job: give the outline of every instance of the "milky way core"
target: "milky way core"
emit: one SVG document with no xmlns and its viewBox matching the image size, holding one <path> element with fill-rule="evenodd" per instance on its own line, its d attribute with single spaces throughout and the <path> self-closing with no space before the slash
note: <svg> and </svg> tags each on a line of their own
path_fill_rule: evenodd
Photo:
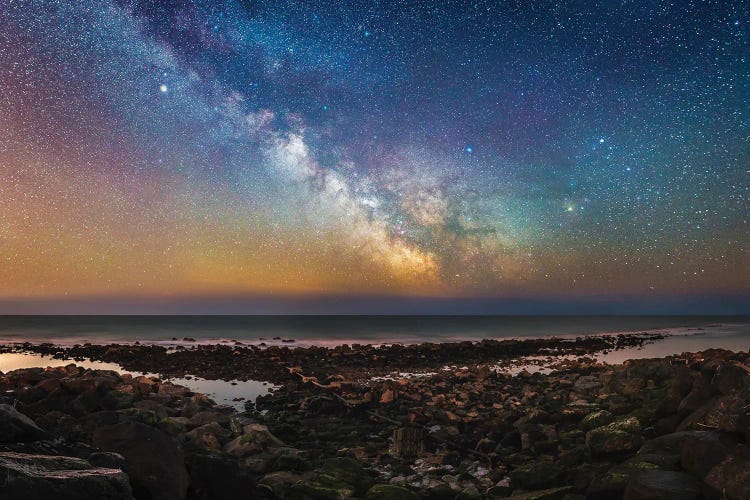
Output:
<svg viewBox="0 0 750 500">
<path fill-rule="evenodd" d="M 28 1 L 0 0 L 0 300 L 31 300 L 76 297 L 408 296 L 441 298 L 674 297 L 690 294 L 744 296 L 750 287 L 750 260 L 747 255 L 750 179 L 750 3 L 744 1 L 510 2 L 155 1 L 135 0 Z"/>
</svg>

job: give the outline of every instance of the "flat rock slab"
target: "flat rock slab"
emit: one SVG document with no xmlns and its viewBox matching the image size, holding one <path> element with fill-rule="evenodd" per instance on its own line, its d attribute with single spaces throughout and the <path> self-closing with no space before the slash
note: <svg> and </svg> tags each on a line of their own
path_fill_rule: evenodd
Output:
<svg viewBox="0 0 750 500">
<path fill-rule="evenodd" d="M 698 500 L 701 496 L 701 485 L 695 478 L 683 472 L 673 471 L 652 470 L 640 473 L 633 477 L 628 484 L 623 500 L 653 500 L 657 499 L 666 500 Z"/>
<path fill-rule="evenodd" d="M 122 500 L 132 500 L 133 496 L 127 476 L 122 470 L 116 469 L 92 467 L 86 460 L 70 457 L 26 454 L 18 453 L 0 453 L 0 497 L 4 500 L 35 500 L 40 499 L 79 500 L 97 500 L 101 499 Z"/>
</svg>

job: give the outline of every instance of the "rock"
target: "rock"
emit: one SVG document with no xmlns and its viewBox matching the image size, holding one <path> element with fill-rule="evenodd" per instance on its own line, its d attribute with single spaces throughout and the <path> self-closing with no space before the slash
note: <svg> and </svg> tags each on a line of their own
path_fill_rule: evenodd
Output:
<svg viewBox="0 0 750 500">
<path fill-rule="evenodd" d="M 336 458 L 328 460 L 319 468 L 314 471 L 312 476 L 294 485 L 291 490 L 299 495 L 311 497 L 315 499 L 328 499 L 335 500 L 364 495 L 372 485 L 372 480 L 357 461 L 346 458 Z"/>
<path fill-rule="evenodd" d="M 365 498 L 369 500 L 419 500 L 420 496 L 413 492 L 413 491 L 401 486 L 381 484 L 378 484 L 371 487 L 366 493 Z"/>
<path fill-rule="evenodd" d="M 695 478 L 683 472 L 675 471 L 652 470 L 642 472 L 634 476 L 629 482 L 622 500 L 649 500 L 653 499 L 668 500 L 697 500 L 701 497 L 701 485 Z"/>
<path fill-rule="evenodd" d="M 219 413 L 210 411 L 201 411 L 196 413 L 191 417 L 189 419 L 189 425 L 196 427 L 201 426 L 212 422 L 216 422 L 223 426 L 229 426 L 229 416 L 224 414 Z"/>
<path fill-rule="evenodd" d="M 391 389 L 386 389 L 381 396 L 380 401 L 381 404 L 387 404 L 393 401 L 395 397 L 395 392 Z"/>
<path fill-rule="evenodd" d="M 640 424 L 636 418 L 631 417 L 604 426 L 593 429 L 586 434 L 586 446 L 593 455 L 598 456 L 614 455 L 636 451 L 644 441 L 640 434 Z"/>
<path fill-rule="evenodd" d="M 88 456 L 87 460 L 92 466 L 97 467 L 125 470 L 126 465 L 126 461 L 124 457 L 118 453 L 108 452 L 95 452 Z"/>
<path fill-rule="evenodd" d="M 735 364 L 727 364 L 719 365 L 711 381 L 711 386 L 717 391 L 723 395 L 729 395 L 742 389 L 750 384 L 750 373 L 741 367 Z"/>
<path fill-rule="evenodd" d="M 242 458 L 259 453 L 269 448 L 285 446 L 284 444 L 270 432 L 266 426 L 259 424 L 251 424 L 244 427 L 244 434 L 228 442 L 224 447 L 224 451 L 235 456 Z"/>
<path fill-rule="evenodd" d="M 7 442 L 5 443 L 34 441 L 48 437 L 48 433 L 43 430 L 36 425 L 33 420 L 18 411 L 12 406 L 5 404 L 0 404 L 0 442 Z"/>
<path fill-rule="evenodd" d="M 189 396 L 191 393 L 188 388 L 183 386 L 175 385 L 170 382 L 165 382 L 159 386 L 158 394 L 163 396 L 167 396 L 171 398 L 181 398 Z"/>
<path fill-rule="evenodd" d="M 189 483 L 189 477 L 184 462 L 182 451 L 174 440 L 154 427 L 135 422 L 127 422 L 98 428 L 91 439 L 94 446 L 103 450 L 116 452 L 124 456 L 127 462 L 127 471 L 135 496 L 151 498 L 153 500 L 164 500 L 181 499 L 185 497 Z"/>
<path fill-rule="evenodd" d="M 612 498 L 621 498 L 626 488 L 632 477 L 644 471 L 660 469 L 658 465 L 648 462 L 635 460 L 614 466 L 604 474 L 596 477 L 590 484 L 586 492 L 588 499 L 605 500 Z"/>
<path fill-rule="evenodd" d="M 185 417 L 166 417 L 159 421 L 157 425 L 159 429 L 170 435 L 175 436 L 185 433 L 187 429 L 189 424 L 189 420 Z"/>
<path fill-rule="evenodd" d="M 569 494 L 574 491 L 574 487 L 569 486 L 554 488 L 524 493 L 511 496 L 506 498 L 506 500 L 563 500 Z"/>
<path fill-rule="evenodd" d="M 714 490 L 731 500 L 750 499 L 750 447 L 740 445 L 721 462 L 713 467 L 704 478 L 704 482 Z"/>
<path fill-rule="evenodd" d="M 102 499 L 121 500 L 132 500 L 133 496 L 127 476 L 121 469 L 95 468 L 85 460 L 70 457 L 13 453 L 0 453 L 0 497 L 4 500 L 98 500 Z"/>
<path fill-rule="evenodd" d="M 592 395 L 597 394 L 602 386 L 598 376 L 585 375 L 578 378 L 575 382 L 573 387 L 574 391 L 580 394 L 588 395 Z"/>
<path fill-rule="evenodd" d="M 559 464 L 551 462 L 539 462 L 522 466 L 517 468 L 511 472 L 511 483 L 514 488 L 520 488 L 528 490 L 540 490 L 561 485 L 566 470 Z"/>
<path fill-rule="evenodd" d="M 231 435 L 229 431 L 223 428 L 217 422 L 212 422 L 196 428 L 186 433 L 185 436 L 190 444 L 199 448 L 214 450 L 220 450 L 222 445 Z"/>
<path fill-rule="evenodd" d="M 188 455 L 186 459 L 186 464 L 190 477 L 189 498 L 196 500 L 220 500 L 238 498 L 256 498 L 256 484 L 253 474 L 232 458 L 213 454 L 200 453 Z"/>
<path fill-rule="evenodd" d="M 594 428 L 603 426 L 611 423 L 614 417 L 609 411 L 605 410 L 601 410 L 594 412 L 590 413 L 584 417 L 581 421 L 580 426 L 584 431 L 590 430 Z"/>
<path fill-rule="evenodd" d="M 695 435 L 691 438 L 687 439 L 681 449 L 681 465 L 684 470 L 693 475 L 701 479 L 706 476 L 712 468 L 723 461 L 736 445 L 736 442 L 727 436 L 717 432 L 706 432 L 699 435 Z"/>
<path fill-rule="evenodd" d="M 286 471 L 278 471 L 264 475 L 258 482 L 258 490 L 266 492 L 273 498 L 277 498 L 281 499 L 289 497 L 289 492 L 292 487 L 310 476 L 310 473 L 303 475 Z"/>
<path fill-rule="evenodd" d="M 708 431 L 683 431 L 657 437 L 644 443 L 634 459 L 644 462 L 648 462 L 663 466 L 675 468 L 679 465 L 681 458 L 682 450 L 686 443 L 699 438 Z"/>
<path fill-rule="evenodd" d="M 683 398 L 678 406 L 678 412 L 683 416 L 693 412 L 710 400 L 712 396 L 712 387 L 705 381 L 703 377 L 697 377 L 694 382 L 691 391 Z"/>
<path fill-rule="evenodd" d="M 750 387 L 740 392 L 725 396 L 719 396 L 715 397 L 684 419 L 677 430 L 689 430 L 694 429 L 698 430 L 708 428 L 717 428 L 729 432 L 734 432 L 742 434 L 745 430 L 742 425 L 743 419 L 745 412 L 744 408 L 750 404 Z"/>
</svg>

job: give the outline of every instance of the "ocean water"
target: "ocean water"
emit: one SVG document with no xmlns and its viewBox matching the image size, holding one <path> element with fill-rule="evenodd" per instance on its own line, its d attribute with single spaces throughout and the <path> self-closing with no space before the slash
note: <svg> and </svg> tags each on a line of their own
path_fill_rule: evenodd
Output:
<svg viewBox="0 0 750 500">
<path fill-rule="evenodd" d="M 563 337 L 622 332 L 660 331 L 664 330 L 685 332 L 722 326 L 749 333 L 750 316 L 452 316 L 0 316 L 0 342 L 50 342 L 58 344 L 90 343 L 184 343 L 183 339 L 190 338 L 199 343 L 216 343 L 238 341 L 245 343 L 288 344 L 291 339 L 298 345 L 334 345 L 346 343 L 393 343 L 444 342 L 470 340 L 559 336 Z"/>
<path fill-rule="evenodd" d="M 350 316 L 327 317 L 235 316 L 121 316 L 0 316 L 0 343 L 49 342 L 57 344 L 91 343 L 155 343 L 167 345 L 190 345 L 194 343 L 218 343 L 238 341 L 248 344 L 285 345 L 336 345 L 346 343 L 390 343 L 443 342 L 492 338 L 525 338 L 555 336 L 567 338 L 586 335 L 637 332 L 664 332 L 668 337 L 642 347 L 596 354 L 596 358 L 603 362 L 620 363 L 627 359 L 665 356 L 714 348 L 721 348 L 737 351 L 750 349 L 750 317 L 582 316 L 411 317 L 372 317 Z M 192 377 L 172 381 L 208 395 L 217 401 L 241 409 L 245 402 L 274 389 L 271 384 L 258 380 L 236 381 L 208 380 Z M 73 362 L 29 353 L 0 353 L 0 371 L 5 372 L 19 368 L 61 366 Z M 517 359 L 514 365 L 505 368 L 510 374 L 523 370 L 546 371 L 545 365 L 533 363 L 531 357 Z M 126 372 L 119 365 L 87 360 L 74 362 L 83 367 Z M 187 336 L 195 341 L 184 341 Z"/>
</svg>

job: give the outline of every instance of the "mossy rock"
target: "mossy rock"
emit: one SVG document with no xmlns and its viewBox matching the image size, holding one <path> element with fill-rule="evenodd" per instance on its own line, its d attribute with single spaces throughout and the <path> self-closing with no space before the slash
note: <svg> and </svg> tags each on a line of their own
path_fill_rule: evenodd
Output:
<svg viewBox="0 0 750 500">
<path fill-rule="evenodd" d="M 590 430 L 586 435 L 586 446 L 592 454 L 597 456 L 616 455 L 627 453 L 634 452 L 640 447 L 643 442 L 642 436 L 640 435 L 641 429 L 638 419 L 630 417 Z"/>
<path fill-rule="evenodd" d="M 635 475 L 643 471 L 659 469 L 658 465 L 648 462 L 627 462 L 613 467 L 603 475 L 596 478 L 591 482 L 587 491 L 588 497 L 597 499 L 614 498 L 621 498 L 630 479 Z"/>
<path fill-rule="evenodd" d="M 365 498 L 369 500 L 419 500 L 421 497 L 411 490 L 400 486 L 387 484 L 378 484 L 371 487 L 366 493 Z"/>
<path fill-rule="evenodd" d="M 510 476 L 513 486 L 527 490 L 539 490 L 556 486 L 560 486 L 566 470 L 561 465 L 551 462 L 539 462 L 520 467 L 512 471 Z"/>
<path fill-rule="evenodd" d="M 155 426 L 159 423 L 159 419 L 154 411 L 137 408 L 128 408 L 130 409 L 120 410 L 117 412 L 126 416 L 138 422 L 151 426 Z"/>
<path fill-rule="evenodd" d="M 171 435 L 176 436 L 183 433 L 187 430 L 185 425 L 182 423 L 177 421 L 170 417 L 162 418 L 158 423 L 158 428 L 163 431 Z"/>
<path fill-rule="evenodd" d="M 337 500 L 365 494 L 372 485 L 373 481 L 357 460 L 346 458 L 334 458 L 326 461 L 315 471 L 312 477 L 295 485 L 291 490 L 295 493 L 305 495 L 316 500 Z"/>
<path fill-rule="evenodd" d="M 606 425 L 612 422 L 613 418 L 612 413 L 606 410 L 602 410 L 590 413 L 584 417 L 581 421 L 580 426 L 583 430 L 589 430 Z"/>
</svg>

